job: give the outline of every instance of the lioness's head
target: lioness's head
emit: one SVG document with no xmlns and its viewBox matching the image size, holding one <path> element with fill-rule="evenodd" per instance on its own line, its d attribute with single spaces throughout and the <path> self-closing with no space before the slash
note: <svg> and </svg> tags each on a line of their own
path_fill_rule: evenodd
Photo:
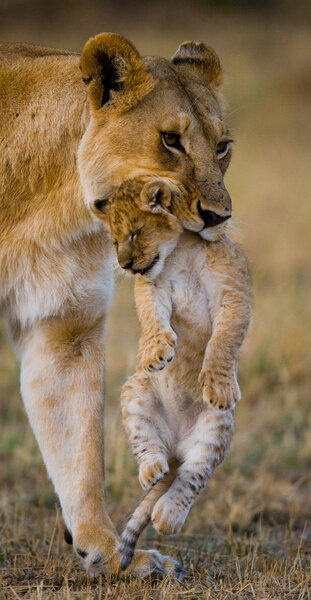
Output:
<svg viewBox="0 0 311 600">
<path fill-rule="evenodd" d="M 172 194 L 168 185 L 163 182 L 152 182 L 146 183 L 140 179 L 132 179 L 120 186 L 109 199 L 102 201 L 101 210 L 101 219 L 108 228 L 117 252 L 118 259 L 120 266 L 134 274 L 140 274 L 150 279 L 154 279 L 162 270 L 166 257 L 172 252 L 182 231 L 182 227 L 175 216 L 170 213 L 172 206 Z"/>
<path fill-rule="evenodd" d="M 79 149 L 79 169 L 87 203 L 94 212 L 100 210 L 100 201 L 110 197 L 112 192 L 125 180 L 139 176 L 164 179 L 172 189 L 195 189 L 197 218 L 184 225 L 195 231 L 201 231 L 202 236 L 210 239 L 211 226 L 215 225 L 231 215 L 231 200 L 223 182 L 223 176 L 228 166 L 231 155 L 230 135 L 223 119 L 221 104 L 222 69 L 216 53 L 202 43 L 186 42 L 179 47 L 171 61 L 156 57 L 142 58 L 132 44 L 120 36 L 113 34 L 101 34 L 88 41 L 82 53 L 81 64 L 82 75 L 87 87 L 91 113 L 90 120 Z"/>
</svg>

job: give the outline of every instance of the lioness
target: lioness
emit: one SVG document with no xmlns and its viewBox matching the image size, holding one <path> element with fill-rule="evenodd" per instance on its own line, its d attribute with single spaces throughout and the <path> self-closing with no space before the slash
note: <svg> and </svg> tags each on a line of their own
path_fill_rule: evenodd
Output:
<svg viewBox="0 0 311 600">
<path fill-rule="evenodd" d="M 90 573 L 116 573 L 119 569 L 119 537 L 105 509 L 103 453 L 103 399 L 105 322 L 113 291 L 112 246 L 100 223 L 89 209 L 100 211 L 102 202 L 126 179 L 139 175 L 160 176 L 174 185 L 190 186 L 196 190 L 195 219 L 188 224 L 194 231 L 203 230 L 231 209 L 231 200 L 222 180 L 231 156 L 230 137 L 222 117 L 221 100 L 222 69 L 215 51 L 198 42 L 184 42 L 170 61 L 160 58 L 142 58 L 132 44 L 117 34 L 99 34 L 87 42 L 81 56 L 68 52 L 27 45 L 2 45 L 0 56 L 1 130 L 0 173 L 1 181 L 0 212 L 0 312 L 8 319 L 15 350 L 21 362 L 21 391 L 29 419 L 60 501 L 67 530 L 66 536 Z M 129 571 L 143 577 L 154 569 L 166 573 L 179 568 L 173 560 L 154 551 L 136 553 Z"/>
<path fill-rule="evenodd" d="M 123 423 L 139 466 L 139 481 L 144 490 L 148 490 L 153 487 L 134 512 L 121 536 L 121 567 L 126 568 L 130 563 L 139 534 L 151 518 L 157 532 L 171 535 L 179 532 L 196 497 L 206 485 L 216 466 L 220 464 L 228 452 L 234 428 L 233 411 L 240 397 L 237 375 L 238 355 L 249 325 L 251 308 L 248 271 L 245 257 L 238 245 L 226 235 L 228 219 L 207 231 L 214 241 L 207 241 L 197 234 L 183 230 L 174 213 L 177 205 L 180 220 L 185 221 L 191 213 L 191 193 L 185 191 L 182 198 L 175 197 L 167 184 L 160 181 L 145 183 L 140 179 L 132 179 L 121 186 L 102 208 L 102 218 L 109 228 L 121 265 L 135 275 L 135 298 L 141 329 L 141 335 L 136 372 L 122 388 L 121 399 Z"/>
</svg>

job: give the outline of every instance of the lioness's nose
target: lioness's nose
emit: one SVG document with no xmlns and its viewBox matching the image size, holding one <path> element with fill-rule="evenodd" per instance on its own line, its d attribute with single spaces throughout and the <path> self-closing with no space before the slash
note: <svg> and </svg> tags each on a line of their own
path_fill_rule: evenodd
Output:
<svg viewBox="0 0 311 600">
<path fill-rule="evenodd" d="M 199 187 L 201 195 L 200 199 L 202 210 L 208 210 L 215 211 L 217 214 L 226 213 L 231 216 L 232 209 L 232 205 L 231 198 L 224 184 L 222 179 L 219 179 L 216 184 L 208 181 L 208 180 L 200 183 Z"/>
<path fill-rule="evenodd" d="M 231 214 L 230 214 L 223 216 L 215 212 L 210 210 L 206 210 L 202 209 L 200 202 L 199 200 L 198 203 L 198 211 L 200 216 L 204 222 L 206 228 L 207 227 L 212 227 L 217 225 L 223 222 L 231 217 Z"/>
</svg>

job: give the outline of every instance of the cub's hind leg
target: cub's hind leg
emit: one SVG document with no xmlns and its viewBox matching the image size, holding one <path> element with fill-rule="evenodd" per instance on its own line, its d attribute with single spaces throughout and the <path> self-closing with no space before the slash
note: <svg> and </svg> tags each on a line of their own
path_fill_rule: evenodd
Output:
<svg viewBox="0 0 311 600">
<path fill-rule="evenodd" d="M 144 490 L 148 490 L 168 472 L 168 455 L 167 451 L 171 434 L 159 409 L 158 403 L 153 392 L 150 387 L 148 377 L 140 373 L 131 377 L 123 387 L 121 394 L 121 403 L 123 423 L 127 434 L 130 441 L 133 452 L 139 466 L 139 481 Z"/>
<path fill-rule="evenodd" d="M 168 490 L 155 504 L 151 517 L 156 530 L 160 533 L 169 535 L 178 533 L 181 529 L 196 497 L 206 485 L 214 470 L 224 459 L 229 449 L 233 433 L 234 423 L 232 411 L 222 411 L 212 408 L 200 414 L 195 427 L 189 437 L 183 443 L 184 460 L 177 472 L 177 476 Z"/>
</svg>

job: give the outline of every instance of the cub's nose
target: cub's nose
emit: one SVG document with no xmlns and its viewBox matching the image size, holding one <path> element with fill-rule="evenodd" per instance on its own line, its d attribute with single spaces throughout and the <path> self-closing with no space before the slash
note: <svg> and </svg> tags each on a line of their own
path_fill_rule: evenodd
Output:
<svg viewBox="0 0 311 600">
<path fill-rule="evenodd" d="M 231 218 L 232 215 L 230 214 L 223 216 L 213 211 L 207 210 L 202 209 L 200 202 L 198 202 L 198 211 L 200 216 L 204 222 L 205 228 L 215 226 L 225 221 L 230 218 Z"/>
<path fill-rule="evenodd" d="M 134 262 L 132 259 L 130 262 L 123 261 L 119 259 L 119 263 L 122 268 L 125 269 L 129 270 L 132 269 Z"/>
</svg>

